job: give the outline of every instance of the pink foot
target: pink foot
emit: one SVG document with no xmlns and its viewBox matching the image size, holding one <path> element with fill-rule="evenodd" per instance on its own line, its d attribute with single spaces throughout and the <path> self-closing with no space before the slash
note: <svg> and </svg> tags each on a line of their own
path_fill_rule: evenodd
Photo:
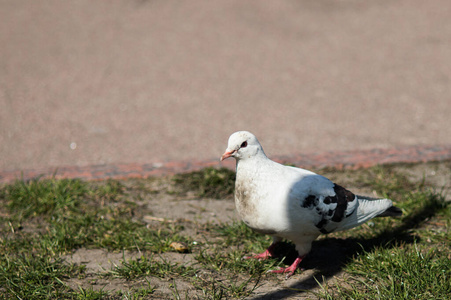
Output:
<svg viewBox="0 0 451 300">
<path fill-rule="evenodd" d="M 301 262 L 306 255 L 302 256 L 298 256 L 291 266 L 290 266 L 286 268 L 281 268 L 278 270 L 271 270 L 267 272 L 271 273 L 288 273 L 286 277 L 288 278 L 292 276 L 294 274 L 298 267 Z"/>
<path fill-rule="evenodd" d="M 262 253 L 250 256 L 244 256 L 243 259 L 255 259 L 264 260 L 269 258 L 273 256 L 270 252 L 271 251 L 266 250 Z"/>
<path fill-rule="evenodd" d="M 273 251 L 276 244 L 277 243 L 273 243 L 262 253 L 256 255 L 248 256 L 244 256 L 243 259 L 255 259 L 264 260 L 274 256 Z"/>
</svg>

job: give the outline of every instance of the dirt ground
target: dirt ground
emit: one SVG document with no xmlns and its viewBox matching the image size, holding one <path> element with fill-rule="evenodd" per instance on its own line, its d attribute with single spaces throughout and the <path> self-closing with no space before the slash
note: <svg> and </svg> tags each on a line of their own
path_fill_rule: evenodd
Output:
<svg viewBox="0 0 451 300">
<path fill-rule="evenodd" d="M 235 210 L 233 199 L 200 199 L 189 193 L 182 196 L 170 190 L 169 178 L 160 178 L 145 182 L 146 187 L 136 194 L 135 200 L 142 208 L 138 217 L 150 224 L 157 225 L 163 222 L 175 222 L 184 224 L 184 229 L 180 234 L 189 236 L 201 240 L 204 233 L 199 232 L 198 228 L 204 224 L 233 222 L 238 220 Z M 302 293 L 301 290 L 315 291 L 320 289 L 313 276 L 326 278 L 329 284 L 333 283 L 336 277 L 343 276 L 340 264 L 343 259 L 347 242 L 341 239 L 320 237 L 319 241 L 315 242 L 311 253 L 305 265 L 305 270 L 297 273 L 287 280 L 282 276 L 263 276 L 249 299 L 310 299 L 316 297 L 311 293 Z M 98 275 L 118 265 L 123 261 L 140 257 L 144 253 L 134 252 L 109 252 L 99 249 L 80 249 L 64 257 L 67 262 L 86 265 L 86 278 L 70 279 L 67 283 L 74 288 L 82 287 L 112 291 L 127 290 L 148 285 L 155 286 L 157 291 L 151 297 L 165 299 L 174 297 L 174 284 L 181 296 L 186 295 L 202 297 L 202 292 L 183 279 L 174 278 L 166 279 L 161 279 L 153 277 L 128 281 L 124 279 L 104 278 Z M 395 170 L 407 175 L 410 181 L 421 183 L 422 181 L 447 195 L 445 199 L 450 200 L 451 162 L 427 163 L 421 164 L 392 166 Z M 324 170 L 318 172 L 360 194 L 378 196 L 374 191 L 359 187 L 359 172 L 338 172 L 331 170 Z M 160 254 L 160 259 L 190 265 L 196 265 L 195 253 L 186 253 L 167 252 Z M 200 277 L 205 276 L 213 276 L 208 270 L 195 275 Z M 137 183 L 132 180 L 123 182 L 126 185 L 133 185 Z M 245 276 L 237 275 L 237 280 L 246 280 Z M 146 194 L 145 190 L 153 192 Z"/>
</svg>

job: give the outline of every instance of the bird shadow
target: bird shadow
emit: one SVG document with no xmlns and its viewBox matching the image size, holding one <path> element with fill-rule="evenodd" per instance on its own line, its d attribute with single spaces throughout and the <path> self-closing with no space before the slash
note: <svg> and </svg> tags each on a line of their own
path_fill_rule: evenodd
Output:
<svg viewBox="0 0 451 300">
<path fill-rule="evenodd" d="M 424 221 L 434 216 L 449 203 L 444 202 L 443 198 L 432 194 L 426 202 L 421 207 L 403 218 L 401 223 L 395 227 L 386 229 L 371 238 L 348 238 L 344 239 L 336 238 L 327 238 L 313 242 L 311 251 L 301 263 L 300 268 L 307 270 L 315 270 L 314 274 L 302 279 L 283 289 L 277 290 L 251 299 L 282 299 L 307 292 L 319 286 L 319 281 L 323 279 L 327 281 L 340 272 L 360 253 L 365 252 L 369 252 L 377 248 L 383 248 L 388 249 L 397 247 L 401 244 L 410 244 L 420 241 L 420 237 L 412 235 L 412 229 L 418 228 Z M 293 262 L 297 255 L 294 245 L 290 243 L 282 242 L 275 250 L 275 256 L 284 257 L 283 262 L 289 265 Z"/>
</svg>

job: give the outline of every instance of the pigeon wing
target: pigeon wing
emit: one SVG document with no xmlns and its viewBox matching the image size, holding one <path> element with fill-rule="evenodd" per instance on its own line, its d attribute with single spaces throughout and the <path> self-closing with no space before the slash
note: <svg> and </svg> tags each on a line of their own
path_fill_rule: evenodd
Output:
<svg viewBox="0 0 451 300">
<path fill-rule="evenodd" d="M 300 200 L 299 204 L 303 209 L 308 210 L 313 216 L 312 220 L 316 228 L 322 233 L 329 233 L 339 228 L 341 224 L 345 222 L 347 218 L 355 214 L 358 205 L 357 197 L 351 192 L 339 185 L 322 176 L 313 173 L 309 176 L 304 178 L 297 183 L 291 191 L 290 198 Z"/>
</svg>

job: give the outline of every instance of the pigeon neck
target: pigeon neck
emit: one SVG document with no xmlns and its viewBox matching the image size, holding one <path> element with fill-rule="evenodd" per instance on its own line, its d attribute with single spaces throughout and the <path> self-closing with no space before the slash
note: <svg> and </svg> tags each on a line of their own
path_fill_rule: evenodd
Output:
<svg viewBox="0 0 451 300">
<path fill-rule="evenodd" d="M 257 149 L 257 151 L 251 155 L 241 157 L 236 159 L 237 168 L 240 163 L 242 164 L 253 163 L 251 162 L 258 163 L 264 161 L 268 159 L 263 150 L 263 149 L 259 148 L 261 149 Z"/>
</svg>

